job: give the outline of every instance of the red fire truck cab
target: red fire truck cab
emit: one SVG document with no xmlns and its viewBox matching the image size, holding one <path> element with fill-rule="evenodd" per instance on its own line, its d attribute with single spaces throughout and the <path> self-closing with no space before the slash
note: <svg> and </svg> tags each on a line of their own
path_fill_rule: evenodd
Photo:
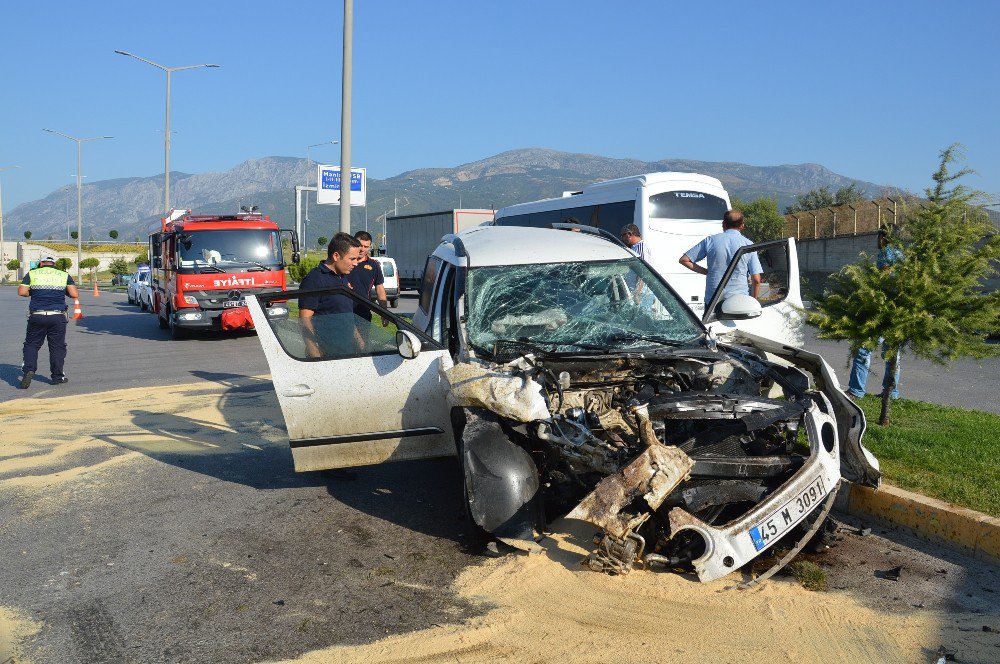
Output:
<svg viewBox="0 0 1000 664">
<path fill-rule="evenodd" d="M 186 330 L 227 330 L 254 327 L 244 302 L 245 295 L 286 290 L 285 263 L 282 246 L 282 233 L 290 235 L 291 263 L 299 263 L 299 247 L 296 231 L 280 229 L 270 217 L 255 213 L 228 215 L 192 215 L 189 210 L 176 210 L 162 220 L 162 230 L 149 235 L 149 254 L 152 267 L 152 311 L 158 316 L 160 328 L 170 328 L 175 338 L 181 337 Z M 276 301 L 268 310 L 268 316 L 287 316 L 287 305 Z"/>
</svg>

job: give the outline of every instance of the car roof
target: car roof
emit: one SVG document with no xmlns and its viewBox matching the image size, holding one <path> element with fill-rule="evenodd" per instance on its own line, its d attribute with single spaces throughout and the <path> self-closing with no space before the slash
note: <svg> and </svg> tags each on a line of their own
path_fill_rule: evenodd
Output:
<svg viewBox="0 0 1000 664">
<path fill-rule="evenodd" d="M 478 226 L 447 237 L 434 254 L 453 263 L 464 263 L 470 267 L 481 266 L 561 263 L 591 261 L 618 260 L 636 257 L 629 250 L 607 239 L 586 233 L 552 229 L 512 226 Z"/>
</svg>

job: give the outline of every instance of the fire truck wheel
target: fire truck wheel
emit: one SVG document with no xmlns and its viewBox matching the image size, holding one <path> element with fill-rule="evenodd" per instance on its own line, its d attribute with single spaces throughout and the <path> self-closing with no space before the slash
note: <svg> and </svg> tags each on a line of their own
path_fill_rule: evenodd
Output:
<svg viewBox="0 0 1000 664">
<path fill-rule="evenodd" d="M 171 333 L 171 338 L 174 340 L 179 340 L 187 338 L 187 331 L 183 328 L 177 325 L 176 324 L 170 312 L 168 312 L 168 322 Z"/>
</svg>

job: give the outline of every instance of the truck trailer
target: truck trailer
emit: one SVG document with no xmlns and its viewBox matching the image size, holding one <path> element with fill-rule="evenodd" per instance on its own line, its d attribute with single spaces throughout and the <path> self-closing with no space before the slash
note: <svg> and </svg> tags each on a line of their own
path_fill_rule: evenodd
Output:
<svg viewBox="0 0 1000 664">
<path fill-rule="evenodd" d="M 386 235 L 387 255 L 395 259 L 399 275 L 400 289 L 413 289 L 419 286 L 426 260 L 435 250 L 445 235 L 459 232 L 486 222 L 493 222 L 495 211 L 486 209 L 454 209 L 444 211 L 388 217 Z"/>
</svg>

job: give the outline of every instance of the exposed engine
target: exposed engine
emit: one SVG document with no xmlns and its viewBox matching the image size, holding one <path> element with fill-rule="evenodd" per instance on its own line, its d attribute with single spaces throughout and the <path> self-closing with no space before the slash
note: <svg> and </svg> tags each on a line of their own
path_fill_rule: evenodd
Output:
<svg viewBox="0 0 1000 664">
<path fill-rule="evenodd" d="M 810 456 L 809 444 L 800 433 L 804 415 L 814 400 L 826 401 L 820 393 L 811 389 L 808 375 L 796 368 L 770 363 L 748 351 L 728 348 L 726 353 L 705 348 L 657 357 L 541 358 L 528 355 L 516 362 L 516 371 L 540 384 L 551 416 L 546 420 L 520 424 L 500 421 L 508 438 L 530 455 L 538 471 L 543 523 L 565 515 L 594 523 L 604 531 L 587 563 L 596 570 L 626 574 L 636 560 L 679 568 L 704 554 L 704 543 L 697 537 L 675 536 L 668 513 L 678 507 L 706 524 L 723 524 L 740 517 L 788 481 Z"/>
</svg>

